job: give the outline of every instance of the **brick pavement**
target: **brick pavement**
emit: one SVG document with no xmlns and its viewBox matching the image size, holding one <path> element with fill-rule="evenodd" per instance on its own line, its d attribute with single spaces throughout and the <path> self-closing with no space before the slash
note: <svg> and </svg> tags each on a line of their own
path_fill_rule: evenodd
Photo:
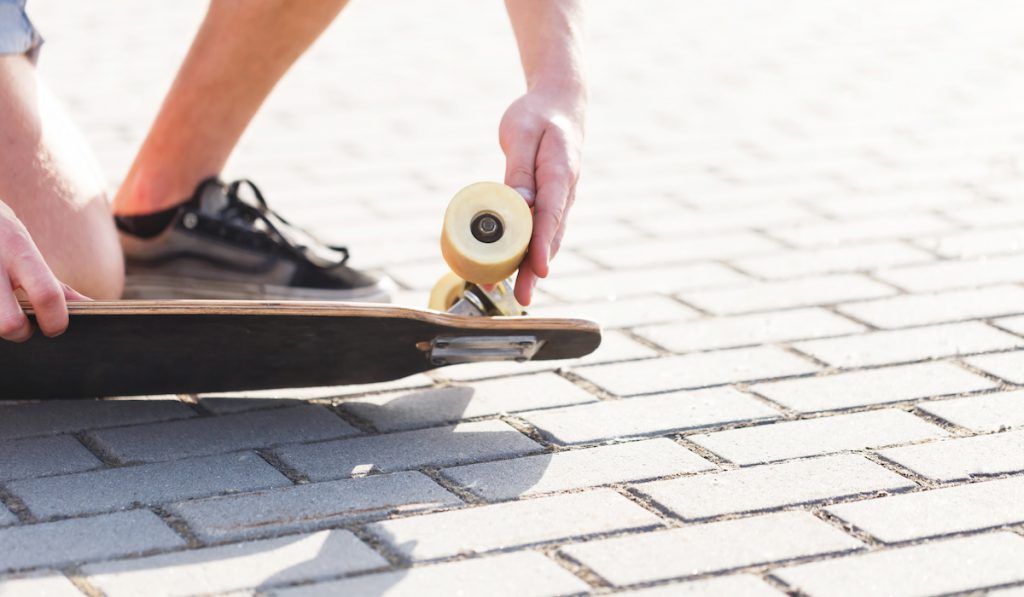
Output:
<svg viewBox="0 0 1024 597">
<path fill-rule="evenodd" d="M 990 3 L 859 0 L 772 3 L 591 0 L 592 111 L 584 177 L 563 252 L 541 290 L 536 313 L 591 316 L 606 325 L 606 346 L 581 362 L 460 366 L 375 386 L 0 406 L 0 593 L 72 595 L 197 594 L 451 594 L 920 595 L 1003 589 L 1007 595 L 1024 591 L 1024 289 L 1024 44 L 1019 35 L 1021 6 L 1009 0 Z M 494 133 L 500 113 L 521 87 L 511 38 L 498 2 L 386 0 L 354 3 L 280 86 L 244 140 L 229 172 L 255 176 L 278 208 L 329 239 L 351 245 L 357 263 L 384 269 L 403 286 L 397 301 L 420 306 L 443 265 L 435 247 L 442 206 L 461 185 L 504 172 Z M 203 2 L 103 4 L 32 0 L 29 7 L 48 40 L 40 67 L 95 145 L 113 186 L 123 174 L 202 12 Z"/>
</svg>

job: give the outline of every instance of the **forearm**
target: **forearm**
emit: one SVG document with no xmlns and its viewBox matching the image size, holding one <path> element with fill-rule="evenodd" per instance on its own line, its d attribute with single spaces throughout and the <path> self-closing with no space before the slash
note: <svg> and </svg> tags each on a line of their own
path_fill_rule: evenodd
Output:
<svg viewBox="0 0 1024 597">
<path fill-rule="evenodd" d="M 583 99 L 586 93 L 582 44 L 584 21 L 583 0 L 506 0 L 506 6 L 517 42 L 527 84 L 530 90 L 554 92 Z"/>
</svg>

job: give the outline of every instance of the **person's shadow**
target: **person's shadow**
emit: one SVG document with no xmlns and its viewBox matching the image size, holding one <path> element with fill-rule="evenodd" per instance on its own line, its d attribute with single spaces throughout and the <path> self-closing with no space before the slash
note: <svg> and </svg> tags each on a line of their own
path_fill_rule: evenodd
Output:
<svg viewBox="0 0 1024 597">
<path fill-rule="evenodd" d="M 342 399 L 314 408 L 328 408 L 362 433 L 318 438 L 311 443 L 289 444 L 288 438 L 309 438 L 303 419 L 284 415 L 311 408 L 305 400 L 211 398 L 197 408 L 173 399 L 131 399 L 0 404 L 0 538 L 6 534 L 16 542 L 5 546 L 17 553 L 17 528 L 25 524 L 37 525 L 131 509 L 145 509 L 155 513 L 185 538 L 190 548 L 207 549 L 210 563 L 264 551 L 268 554 L 304 543 L 300 551 L 316 553 L 288 563 L 260 558 L 261 578 L 244 586 L 212 586 L 213 592 L 250 588 L 269 593 L 299 582 L 337 579 L 338 557 L 351 547 L 352 537 L 345 532 L 311 533 L 352 528 L 384 549 L 392 563 L 368 567 L 382 574 L 360 581 L 360 586 L 377 593 L 402 580 L 415 545 L 395 545 L 379 528 L 369 532 L 363 525 L 400 516 L 417 515 L 510 500 L 528 493 L 544 475 L 552 456 L 546 448 L 476 405 L 472 386 L 452 386 Z M 138 453 L 183 454 L 177 459 L 209 464 L 209 455 L 223 449 L 223 436 L 230 436 L 238 447 L 231 453 L 261 458 L 281 471 L 280 482 L 262 488 L 235 490 L 221 486 L 211 495 L 200 492 L 168 502 L 152 495 L 126 502 L 117 495 L 133 492 L 95 472 L 110 468 L 145 467 L 147 486 L 164 487 L 183 483 L 181 468 L 169 465 L 174 456 L 159 463 L 124 463 L 105 451 L 102 439 L 111 431 L 137 425 L 169 426 L 182 431 L 170 439 L 167 433 L 135 434 Z M 60 556 L 65 544 L 55 541 L 46 563 L 0 557 L 0 575 L 56 565 L 81 565 L 86 575 L 105 566 Z M 174 555 L 133 558 L 134 553 L 102 557 L 107 560 L 126 558 L 121 574 L 132 575 L 173 565 Z M 290 459 L 296 450 L 305 450 L 314 445 L 322 467 L 307 477 Z M 18 462 L 34 443 L 54 451 L 52 465 Z M 380 491 L 390 476 L 429 490 L 393 496 Z M 81 487 L 82 492 L 62 494 L 58 514 L 42 488 Z M 238 420 L 260 418 L 264 427 L 239 432 Z M 221 545 L 240 544 L 240 549 L 216 549 Z M 500 462 L 518 460 L 513 470 Z M 206 408 L 225 414 L 210 415 Z"/>
</svg>

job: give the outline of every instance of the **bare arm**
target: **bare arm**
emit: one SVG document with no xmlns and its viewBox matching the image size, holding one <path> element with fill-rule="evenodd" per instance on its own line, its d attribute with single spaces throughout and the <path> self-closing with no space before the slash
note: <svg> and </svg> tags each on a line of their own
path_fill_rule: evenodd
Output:
<svg viewBox="0 0 1024 597">
<path fill-rule="evenodd" d="M 534 233 L 527 258 L 521 267 L 516 285 L 516 296 L 522 304 L 529 304 L 537 279 L 548 276 L 550 259 L 557 253 L 565 228 L 567 213 L 575 197 L 575 189 L 580 170 L 586 102 L 586 86 L 582 61 L 583 0 L 506 0 L 506 5 L 517 41 L 527 85 L 527 92 L 510 106 L 503 117 L 499 129 L 499 139 L 506 156 L 505 183 L 519 190 L 534 208 Z"/>
</svg>

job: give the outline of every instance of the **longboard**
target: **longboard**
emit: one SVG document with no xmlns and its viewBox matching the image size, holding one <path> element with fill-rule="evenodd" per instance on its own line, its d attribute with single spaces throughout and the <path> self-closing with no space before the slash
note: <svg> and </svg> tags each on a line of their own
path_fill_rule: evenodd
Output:
<svg viewBox="0 0 1024 597">
<path fill-rule="evenodd" d="M 577 358 L 594 351 L 601 342 L 599 325 L 585 320 L 523 316 L 483 317 L 388 305 L 295 301 L 174 301 L 118 301 L 69 303 L 70 324 L 64 335 L 48 339 L 37 333 L 26 343 L 0 342 L 0 396 L 10 400 L 67 399 L 136 395 L 196 393 L 357 384 L 388 381 L 452 364 L 493 360 L 544 360 Z"/>
<path fill-rule="evenodd" d="M 452 271 L 442 277 L 432 289 L 427 310 L 386 305 L 303 301 L 220 301 L 174 300 L 79 302 L 69 304 L 69 329 L 59 338 L 36 336 L 21 344 L 0 341 L 0 398 L 17 400 L 198 393 L 357 384 L 388 381 L 452 364 L 499 360 L 525 361 L 580 358 L 596 349 L 601 339 L 599 326 L 587 320 L 529 317 L 515 300 L 509 279 L 526 255 L 532 232 L 532 212 L 518 192 L 500 183 L 477 182 L 455 194 L 446 211 L 440 238 L 441 252 Z M 31 307 L 22 305 L 31 319 Z"/>
</svg>

